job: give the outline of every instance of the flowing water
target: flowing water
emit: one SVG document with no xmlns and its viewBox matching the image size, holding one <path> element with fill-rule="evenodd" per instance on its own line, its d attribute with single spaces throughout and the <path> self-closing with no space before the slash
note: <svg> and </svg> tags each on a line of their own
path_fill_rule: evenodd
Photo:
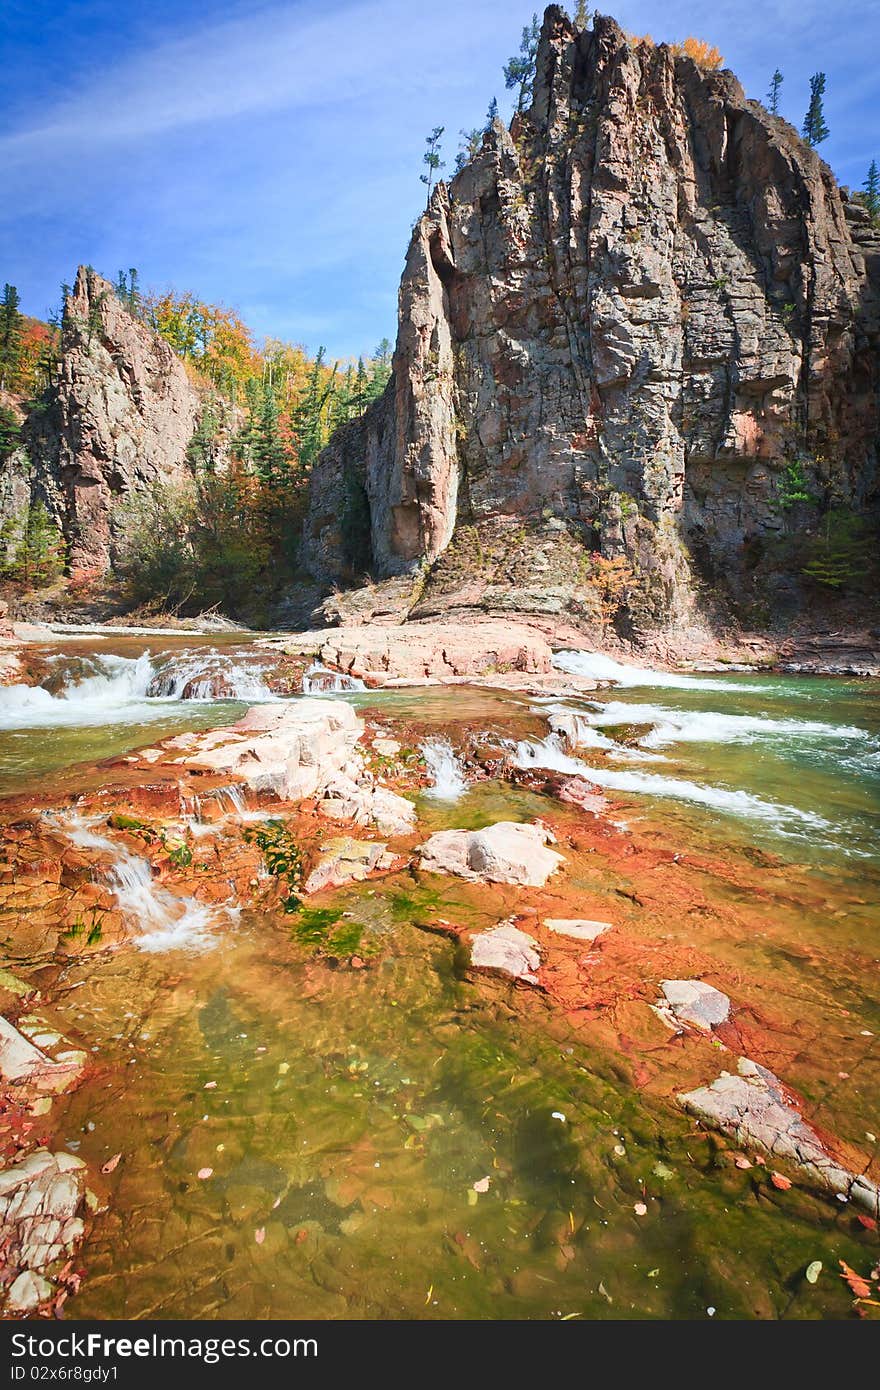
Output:
<svg viewBox="0 0 880 1390">
<path fill-rule="evenodd" d="M 156 887 L 145 864 L 91 822 L 71 818 L 65 833 L 106 857 L 105 878 L 136 927 L 135 947 L 70 959 L 55 1012 L 66 1033 L 94 1051 L 98 1075 L 60 1103 L 60 1140 L 96 1170 L 118 1152 L 124 1158 L 105 1182 L 109 1200 L 77 1262 L 88 1271 L 67 1317 L 843 1317 L 851 1303 L 836 1260 L 866 1269 L 877 1241 L 840 1205 L 798 1186 L 782 1194 L 716 1157 L 716 1147 L 671 1103 L 634 1083 L 633 1051 L 615 1052 L 605 1017 L 577 1032 L 537 994 L 512 998 L 506 983 L 464 978 L 450 941 L 424 931 L 440 918 L 486 928 L 499 919 L 498 904 L 476 885 L 397 874 L 336 892 L 321 913 L 270 921 L 247 909 L 225 917 Z M 537 701 L 474 689 L 338 694 L 389 719 L 419 719 L 431 785 L 418 801 L 422 826 L 475 826 L 560 812 L 539 792 L 501 782 L 466 782 L 454 733 L 492 728 L 520 764 L 578 772 L 604 787 L 637 846 L 658 845 L 691 857 L 708 906 L 695 915 L 673 897 L 644 920 L 621 861 L 567 851 L 572 881 L 595 916 L 639 927 L 647 976 L 669 943 L 701 951 L 701 973 L 725 972 L 762 1016 L 779 1019 L 791 1079 L 823 1122 L 866 1151 L 880 1130 L 880 919 L 880 687 L 877 683 L 759 676 L 669 677 L 579 653 L 560 657 L 559 666 L 619 682 L 583 698 Z M 33 697 L 0 691 L 0 764 L 5 792 L 71 786 L 85 774 L 71 766 L 158 739 L 163 733 L 225 722 L 252 700 L 260 674 L 245 650 L 218 650 L 212 672 L 226 681 L 184 701 L 179 647 L 58 657 L 62 679 Z M 372 969 L 338 969 L 303 944 L 329 922 L 358 932 Z M 814 1288 L 802 1273 L 817 1258 L 826 1270 Z"/>
</svg>

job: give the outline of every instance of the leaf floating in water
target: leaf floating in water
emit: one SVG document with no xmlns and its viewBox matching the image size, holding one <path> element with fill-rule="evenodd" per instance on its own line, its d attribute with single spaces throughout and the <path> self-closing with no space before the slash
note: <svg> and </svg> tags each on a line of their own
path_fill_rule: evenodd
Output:
<svg viewBox="0 0 880 1390">
<path fill-rule="evenodd" d="M 735 1167 L 742 1170 L 747 1170 L 752 1168 L 753 1164 L 745 1155 L 737 1155 L 734 1160 Z"/>
<path fill-rule="evenodd" d="M 264 1226 L 256 1229 L 255 1234 L 255 1240 L 258 1245 L 262 1245 L 264 1243 L 266 1234 Z"/>
<path fill-rule="evenodd" d="M 425 1305 L 427 1306 L 432 1296 L 434 1287 L 433 1283 L 429 1288 L 426 1295 L 425 1301 Z"/>
<path fill-rule="evenodd" d="M 218 1086 L 216 1081 L 210 1081 L 205 1084 L 204 1089 L 214 1089 Z"/>
<path fill-rule="evenodd" d="M 839 1263 L 843 1272 L 841 1276 L 847 1283 L 855 1298 L 870 1298 L 872 1289 L 868 1281 L 852 1269 L 844 1260 L 840 1259 Z"/>
<path fill-rule="evenodd" d="M 634 1211 L 637 1216 L 641 1217 L 646 1215 L 648 1211 L 648 1207 L 645 1203 L 640 1201 L 634 1204 Z"/>
<path fill-rule="evenodd" d="M 198 1171 L 197 1176 L 199 1180 L 208 1180 L 213 1174 L 213 1168 L 209 1167 L 203 1167 Z"/>
<path fill-rule="evenodd" d="M 822 1262 L 818 1260 L 813 1260 L 807 1267 L 805 1273 L 805 1277 L 808 1283 L 815 1286 L 823 1267 Z"/>
<path fill-rule="evenodd" d="M 673 1179 L 675 1175 L 674 1171 L 661 1161 L 658 1161 L 653 1167 L 652 1171 L 654 1176 L 664 1181 L 669 1181 Z"/>
<path fill-rule="evenodd" d="M 790 1189 L 792 1185 L 791 1180 L 779 1173 L 774 1171 L 770 1175 L 771 1184 L 780 1191 L 786 1191 Z"/>
<path fill-rule="evenodd" d="M 605 1287 L 603 1282 L 600 1281 L 598 1287 L 598 1291 L 606 1300 L 609 1304 L 613 1304 L 613 1299 Z"/>
<path fill-rule="evenodd" d="M 473 1183 L 473 1190 L 477 1193 L 484 1193 L 488 1192 L 490 1185 L 490 1177 L 487 1176 Z"/>
<path fill-rule="evenodd" d="M 116 1154 L 103 1165 L 101 1171 L 105 1174 L 111 1173 L 115 1170 L 122 1158 L 122 1152 Z"/>
</svg>

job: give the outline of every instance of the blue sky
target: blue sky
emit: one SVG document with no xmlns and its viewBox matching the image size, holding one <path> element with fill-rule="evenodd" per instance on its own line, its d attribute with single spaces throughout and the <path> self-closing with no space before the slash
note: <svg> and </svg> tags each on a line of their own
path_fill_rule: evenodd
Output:
<svg viewBox="0 0 880 1390">
<path fill-rule="evenodd" d="M 459 128 L 480 124 L 492 94 L 510 111 L 500 70 L 535 7 L 533 0 L 447 0 L 431 7 L 416 0 L 264 0 L 145 0 L 0 0 L 0 169 L 0 277 L 19 285 L 25 310 L 43 316 L 82 261 L 112 276 L 122 267 L 137 266 L 147 286 L 185 288 L 237 307 L 256 332 L 327 347 L 330 358 L 371 350 L 382 335 L 395 336 L 397 286 L 412 223 L 424 200 L 419 178 L 425 133 L 435 124 L 445 124 L 447 166 L 453 162 Z M 621 0 L 608 8 L 628 30 L 671 40 L 693 33 L 718 45 L 750 96 L 762 98 L 776 64 L 783 70 L 782 114 L 800 125 L 807 102 L 809 75 L 819 67 L 827 72 L 826 115 L 832 134 L 821 150 L 843 183 L 860 186 L 872 157 L 880 158 L 880 0 L 763 0 L 717 0 L 713 7 L 684 0 Z"/>
</svg>

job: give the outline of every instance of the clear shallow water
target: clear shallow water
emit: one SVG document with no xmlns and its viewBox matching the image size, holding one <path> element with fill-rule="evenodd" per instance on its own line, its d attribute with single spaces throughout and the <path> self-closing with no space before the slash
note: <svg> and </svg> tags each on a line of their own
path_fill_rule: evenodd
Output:
<svg viewBox="0 0 880 1390">
<path fill-rule="evenodd" d="M 849 1300 L 833 1274 L 811 1289 L 801 1274 L 812 1259 L 865 1258 L 835 1206 L 796 1193 L 784 1212 L 754 1193 L 749 1175 L 714 1164 L 711 1147 L 696 1146 L 685 1118 L 637 1095 L 628 1066 L 580 1043 L 537 1008 L 533 1019 L 510 1013 L 505 987 L 459 981 L 450 944 L 414 930 L 409 919 L 467 911 L 467 899 L 454 884 L 438 898 L 394 880 L 380 893 L 360 890 L 342 900 L 385 953 L 381 965 L 360 973 L 311 964 L 280 932 L 246 921 L 222 951 L 161 966 L 156 957 L 107 959 L 89 970 L 89 988 L 67 995 L 70 1024 L 98 1037 L 108 1068 L 103 1084 L 74 1095 L 65 1114 L 65 1133 L 92 1166 L 121 1151 L 124 1159 L 107 1183 L 112 1203 L 85 1250 L 89 1276 L 67 1307 L 68 1317 L 364 1317 L 419 1318 L 706 1317 L 709 1306 L 721 1317 L 844 1315 Z"/>
</svg>

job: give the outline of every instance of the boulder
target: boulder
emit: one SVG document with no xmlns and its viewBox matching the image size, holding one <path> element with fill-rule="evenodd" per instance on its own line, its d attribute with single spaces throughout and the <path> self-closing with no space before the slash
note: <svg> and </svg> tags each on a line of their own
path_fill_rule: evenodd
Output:
<svg viewBox="0 0 880 1390">
<path fill-rule="evenodd" d="M 485 674 L 501 668 L 527 672 L 551 672 L 551 648 L 543 636 L 522 625 L 489 618 L 464 623 L 426 622 L 343 628 L 286 636 L 282 646 L 287 653 L 312 655 L 338 671 L 377 687 L 399 680 L 447 679 Z"/>
<path fill-rule="evenodd" d="M 499 822 L 487 828 L 475 831 L 459 830 L 440 831 L 431 836 L 420 849 L 421 868 L 426 872 L 449 873 L 474 881 L 521 884 L 525 886 L 542 887 L 564 862 L 563 856 L 547 847 L 553 840 L 552 834 L 540 823 Z"/>
<path fill-rule="evenodd" d="M 473 936 L 471 947 L 471 965 L 477 969 L 502 973 L 533 984 L 538 983 L 536 974 L 541 962 L 537 944 L 533 938 L 508 922 Z"/>
<path fill-rule="evenodd" d="M 417 815 L 413 803 L 377 781 L 366 765 L 364 750 L 358 745 L 365 725 L 350 705 L 334 699 L 305 698 L 252 707 L 238 724 L 201 733 L 187 733 L 170 740 L 163 746 L 185 765 L 232 773 L 257 792 L 273 792 L 286 802 L 317 798 L 322 812 L 332 818 L 377 826 L 383 834 L 400 835 L 411 833 Z"/>
<path fill-rule="evenodd" d="M 663 998 L 659 1007 L 661 1011 L 672 1015 L 675 1020 L 708 1031 L 727 1020 L 730 1012 L 730 998 L 704 981 L 696 980 L 666 980 L 661 982 Z"/>
<path fill-rule="evenodd" d="M 831 1155 L 816 1132 L 801 1115 L 794 1099 L 776 1075 L 749 1059 L 739 1058 L 737 1073 L 724 1072 L 710 1085 L 677 1097 L 684 1108 L 710 1126 L 732 1136 L 740 1146 L 755 1145 L 778 1158 L 785 1159 L 800 1167 L 809 1178 L 820 1186 L 845 1197 L 877 1219 L 880 1215 L 880 1188 L 867 1177 L 851 1172 Z"/>
</svg>

